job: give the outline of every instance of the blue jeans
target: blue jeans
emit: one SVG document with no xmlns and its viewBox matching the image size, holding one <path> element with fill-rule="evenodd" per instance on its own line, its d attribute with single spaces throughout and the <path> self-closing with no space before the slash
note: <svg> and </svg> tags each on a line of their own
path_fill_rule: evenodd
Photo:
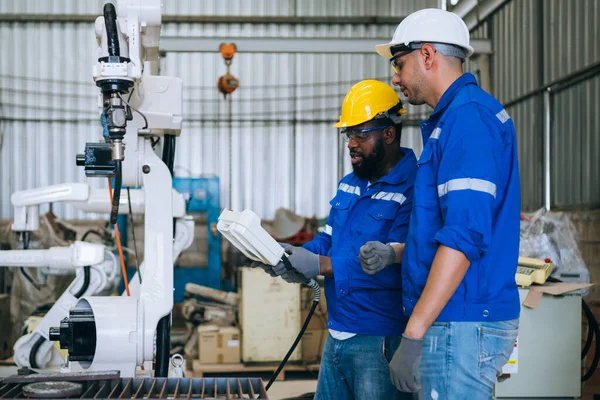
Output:
<svg viewBox="0 0 600 400">
<path fill-rule="evenodd" d="M 420 371 L 422 388 L 419 394 L 419 399 L 451 400 L 461 399 L 476 400 L 485 400 L 492 399 L 495 384 L 503 366 L 508 360 L 513 349 L 518 330 L 519 319 L 495 322 L 443 322 L 432 325 L 425 336 L 423 346 L 423 351 Z"/>
<path fill-rule="evenodd" d="M 389 362 L 400 343 L 401 338 L 396 336 L 371 336 L 357 335 L 346 340 L 337 340 L 328 335 L 323 352 L 316 393 L 314 400 L 379 400 L 412 400 L 414 395 L 399 392 L 391 383 L 389 368 Z"/>
</svg>

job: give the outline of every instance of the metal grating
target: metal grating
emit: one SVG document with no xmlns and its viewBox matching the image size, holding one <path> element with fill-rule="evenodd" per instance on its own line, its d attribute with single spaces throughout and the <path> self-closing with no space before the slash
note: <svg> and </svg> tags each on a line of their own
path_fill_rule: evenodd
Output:
<svg viewBox="0 0 600 400">
<path fill-rule="evenodd" d="M 86 380 L 76 382 L 83 385 L 79 395 L 67 397 L 58 396 L 64 398 L 96 399 L 100 398 L 113 399 L 201 399 L 209 400 L 234 399 L 268 399 L 262 380 L 258 378 L 216 378 L 121 378 L 105 380 Z M 18 381 L 18 378 L 13 380 L 7 379 L 0 381 L 0 399 L 8 399 L 27 398 L 27 387 L 31 381 Z M 48 396 L 35 395 L 38 398 L 45 398 L 58 397 L 49 390 Z"/>
</svg>

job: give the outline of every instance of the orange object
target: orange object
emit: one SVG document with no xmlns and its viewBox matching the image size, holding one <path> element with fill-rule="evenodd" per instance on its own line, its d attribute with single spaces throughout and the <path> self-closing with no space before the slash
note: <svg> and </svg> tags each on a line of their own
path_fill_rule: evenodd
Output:
<svg viewBox="0 0 600 400">
<path fill-rule="evenodd" d="M 221 43 L 220 46 L 220 51 L 222 56 L 225 60 L 229 60 L 233 59 L 234 56 L 236 51 L 236 45 L 233 43 Z"/>
<path fill-rule="evenodd" d="M 218 89 L 222 94 L 226 95 L 231 93 L 235 91 L 239 86 L 239 81 L 236 77 L 229 73 L 228 73 L 218 78 L 217 85 Z"/>
<path fill-rule="evenodd" d="M 127 296 L 130 296 L 130 293 L 126 271 L 122 246 L 121 242 L 120 235 L 117 224 L 114 225 L 117 244 L 120 260 L 121 267 Z M 112 188 L 112 184 L 110 178 L 108 178 L 109 197 L 111 202 L 112 202 L 113 193 Z"/>
</svg>

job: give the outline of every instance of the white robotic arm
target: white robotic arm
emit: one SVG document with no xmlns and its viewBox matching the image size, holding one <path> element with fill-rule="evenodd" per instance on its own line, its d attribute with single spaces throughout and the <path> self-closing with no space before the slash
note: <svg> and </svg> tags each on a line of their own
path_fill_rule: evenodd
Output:
<svg viewBox="0 0 600 400">
<path fill-rule="evenodd" d="M 55 247 L 45 250 L 18 250 L 0 251 L 0 266 L 16 266 L 53 268 L 63 270 L 75 270 L 76 276 L 67 289 L 46 314 L 43 319 L 32 333 L 24 335 L 14 344 L 14 359 L 19 367 L 45 368 L 49 366 L 62 366 L 65 362 L 58 351 L 48 339 L 49 328 L 55 325 L 69 313 L 69 309 L 75 305 L 78 299 L 85 295 L 110 294 L 116 287 L 120 279 L 118 261 L 115 255 L 100 244 L 95 244 L 84 242 L 76 242 L 68 247 Z"/>
<path fill-rule="evenodd" d="M 84 212 L 109 213 L 111 209 L 110 201 L 107 189 L 100 189 L 92 188 L 86 183 L 65 183 L 15 192 L 11 197 L 11 201 L 14 208 L 14 219 L 11 230 L 18 232 L 35 231 L 39 229 L 40 204 L 63 202 L 70 204 Z M 130 191 L 131 206 L 133 214 L 142 214 L 144 210 L 144 190 L 135 189 Z M 174 217 L 182 217 L 185 213 L 185 201 L 182 195 L 175 190 L 171 189 Z M 124 214 L 128 212 L 128 193 L 121 193 L 119 204 L 119 213 Z"/>
<path fill-rule="evenodd" d="M 22 336 L 13 346 L 15 363 L 20 367 L 40 368 L 57 367 L 64 367 L 65 361 L 52 341 L 48 341 L 50 328 L 58 326 L 63 319 L 68 316 L 71 308 L 75 306 L 80 298 L 99 295 L 109 295 L 117 286 L 120 279 L 119 268 L 119 262 L 116 256 L 102 245 L 83 242 L 76 242 L 69 247 L 57 247 L 46 250 L 26 250 L 0 251 L 0 266 L 23 266 L 36 267 L 45 266 L 64 269 L 71 269 L 75 267 L 85 267 L 76 269 L 76 276 L 67 289 L 48 312 L 32 333 Z M 173 246 L 173 264 L 181 253 L 192 244 L 194 236 L 194 222 L 192 218 L 186 216 L 176 220 L 176 235 Z M 131 296 L 139 296 L 140 290 L 140 281 L 136 274 L 130 282 Z M 145 262 L 141 263 L 140 269 L 142 276 L 145 269 Z"/>
<path fill-rule="evenodd" d="M 84 166 L 88 177 L 115 177 L 115 190 L 111 208 L 111 222 L 115 222 L 120 208 L 120 189 L 122 185 L 137 187 L 143 192 L 145 221 L 144 238 L 144 266 L 142 270 L 142 282 L 132 296 L 108 297 L 82 297 L 59 326 L 50 329 L 50 340 L 60 340 L 61 347 L 69 350 L 69 371 L 83 371 L 119 370 L 122 377 L 134 377 L 139 366 L 156 358 L 155 376 L 168 376 L 170 318 L 173 302 L 173 262 L 178 250 L 174 243 L 173 218 L 179 215 L 177 201 L 172 194 L 172 175 L 175 138 L 181 133 L 182 113 L 182 79 L 154 76 L 161 19 L 160 0 L 119 0 L 117 10 L 108 2 L 104 7 L 104 16 L 98 19 L 95 26 L 99 45 L 99 57 L 94 69 L 94 79 L 101 92 L 99 105 L 102 113 L 105 143 L 87 143 L 84 157 L 78 157 L 78 164 Z M 163 137 L 163 152 L 162 159 L 157 156 L 149 139 L 153 136 Z M 188 229 L 193 222 L 183 217 L 182 221 Z M 176 226 L 176 236 L 184 229 L 179 222 Z"/>
<path fill-rule="evenodd" d="M 12 250 L 0 251 L 0 266 L 11 267 L 46 267 L 60 269 L 70 269 L 97 264 L 102 262 L 105 257 L 105 245 L 77 241 L 68 247 L 53 247 L 49 249 L 39 250 Z"/>
</svg>

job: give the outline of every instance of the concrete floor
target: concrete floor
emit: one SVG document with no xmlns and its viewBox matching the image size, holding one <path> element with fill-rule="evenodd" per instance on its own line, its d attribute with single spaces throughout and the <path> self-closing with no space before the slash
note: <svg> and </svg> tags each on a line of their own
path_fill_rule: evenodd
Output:
<svg viewBox="0 0 600 400">
<path fill-rule="evenodd" d="M 280 400 L 304 394 L 308 392 L 313 392 L 316 390 L 317 380 L 289 380 L 285 381 L 278 381 L 274 382 L 269 391 L 268 394 L 270 400 Z"/>
</svg>

